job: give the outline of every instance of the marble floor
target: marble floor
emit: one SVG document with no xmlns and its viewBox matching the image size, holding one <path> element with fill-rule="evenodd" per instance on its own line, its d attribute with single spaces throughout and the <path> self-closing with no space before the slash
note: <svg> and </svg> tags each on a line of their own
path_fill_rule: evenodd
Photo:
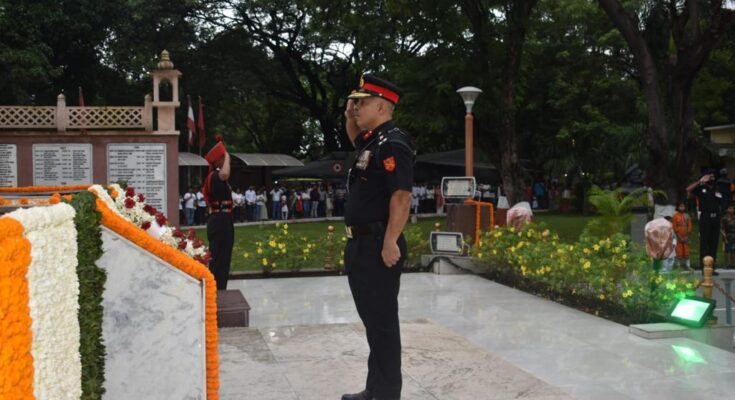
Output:
<svg viewBox="0 0 735 400">
<path fill-rule="evenodd" d="M 735 398 L 735 353 L 718 349 L 687 339 L 647 340 L 629 334 L 627 327 L 506 287 L 473 275 L 437 275 L 426 273 L 403 274 L 399 300 L 401 321 L 428 319 L 460 335 L 492 356 L 501 359 L 581 400 L 632 399 L 649 400 Z M 231 281 L 228 288 L 241 290 L 251 306 L 250 325 L 263 333 L 272 328 L 306 325 L 352 324 L 358 321 L 345 276 Z M 408 339 L 404 338 L 404 346 L 410 346 Z"/>
<path fill-rule="evenodd" d="M 226 328 L 220 330 L 220 398 L 224 400 L 310 400 L 339 399 L 342 394 L 361 390 L 364 386 L 364 371 L 368 354 L 368 348 L 361 323 L 346 324 L 306 325 L 256 329 L 252 328 Z M 501 359 L 484 351 L 457 334 L 428 320 L 402 322 L 402 334 L 405 344 L 402 357 L 404 382 L 402 400 L 460 400 L 464 399 L 529 400 L 572 400 L 568 394 Z"/>
</svg>

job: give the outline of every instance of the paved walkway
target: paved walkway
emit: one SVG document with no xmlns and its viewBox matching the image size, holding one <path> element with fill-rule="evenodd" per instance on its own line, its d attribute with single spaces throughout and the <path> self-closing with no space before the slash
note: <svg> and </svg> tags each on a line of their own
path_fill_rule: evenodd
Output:
<svg viewBox="0 0 735 400">
<path fill-rule="evenodd" d="M 472 275 L 437 275 L 426 273 L 403 274 L 399 301 L 401 321 L 410 321 L 425 318 L 433 321 L 462 336 L 492 355 L 497 356 L 523 370 L 581 400 L 630 399 L 649 400 L 735 398 L 735 354 L 685 339 L 651 341 L 628 334 L 627 326 L 616 324 Z M 231 281 L 230 288 L 241 289 L 251 306 L 251 326 L 255 328 L 354 323 L 358 321 L 345 276 Z"/>
</svg>

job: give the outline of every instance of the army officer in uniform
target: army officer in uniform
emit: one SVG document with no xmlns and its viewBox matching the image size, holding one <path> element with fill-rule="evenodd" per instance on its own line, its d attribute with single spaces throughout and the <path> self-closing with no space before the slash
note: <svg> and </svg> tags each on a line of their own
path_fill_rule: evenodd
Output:
<svg viewBox="0 0 735 400">
<path fill-rule="evenodd" d="M 342 400 L 373 400 L 400 399 L 402 383 L 401 368 L 401 346 L 397 300 L 402 266 L 406 258 L 406 241 L 402 234 L 409 215 L 415 156 L 414 144 L 408 134 L 395 126 L 392 120 L 393 113 L 402 92 L 392 83 L 371 75 L 363 75 L 359 88 L 349 96 L 345 112 L 347 133 L 356 148 L 356 156 L 348 176 L 348 196 L 345 213 L 348 240 L 346 245 L 344 261 L 350 287 L 358 313 L 364 324 L 370 350 L 365 390 L 359 393 L 342 395 Z"/>
</svg>

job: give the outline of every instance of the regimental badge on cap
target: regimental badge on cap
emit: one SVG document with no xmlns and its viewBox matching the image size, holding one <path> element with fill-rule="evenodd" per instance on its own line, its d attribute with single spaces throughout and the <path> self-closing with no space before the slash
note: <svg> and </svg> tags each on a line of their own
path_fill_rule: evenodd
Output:
<svg viewBox="0 0 735 400">
<path fill-rule="evenodd" d="M 348 97 L 348 99 L 358 99 L 368 97 L 381 97 L 395 104 L 399 102 L 402 92 L 396 85 L 388 81 L 369 74 L 365 74 L 361 77 L 360 82 L 359 89 L 351 93 Z"/>
<path fill-rule="evenodd" d="M 391 156 L 383 160 L 383 164 L 386 171 L 391 172 L 395 171 L 396 166 L 395 157 Z"/>
</svg>

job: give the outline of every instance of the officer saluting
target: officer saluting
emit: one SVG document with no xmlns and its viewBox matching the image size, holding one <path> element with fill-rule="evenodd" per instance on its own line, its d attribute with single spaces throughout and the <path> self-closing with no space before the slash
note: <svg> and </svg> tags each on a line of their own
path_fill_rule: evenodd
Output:
<svg viewBox="0 0 735 400">
<path fill-rule="evenodd" d="M 230 158 L 220 134 L 216 136 L 217 144 L 209 151 L 205 157 L 209 164 L 209 172 L 202 188 L 202 192 L 209 209 L 210 215 L 207 222 L 207 234 L 212 257 L 209 263 L 209 267 L 215 278 L 218 290 L 226 290 L 230 269 L 231 257 L 234 243 L 233 206 L 231 190 L 228 181 L 230 174 Z"/>
<path fill-rule="evenodd" d="M 391 83 L 371 75 L 364 75 L 360 83 L 360 88 L 349 95 L 345 112 L 347 133 L 356 148 L 356 157 L 348 176 L 348 196 L 345 214 L 348 240 L 346 245 L 344 261 L 350 287 L 358 313 L 364 324 L 370 351 L 365 391 L 359 393 L 342 395 L 342 400 L 400 399 L 402 383 L 401 370 L 401 347 L 397 298 L 399 291 L 401 269 L 405 260 L 407 248 L 402 232 L 409 215 L 415 156 L 414 144 L 408 134 L 393 125 L 392 116 L 401 95 L 401 90 Z"/>
</svg>

